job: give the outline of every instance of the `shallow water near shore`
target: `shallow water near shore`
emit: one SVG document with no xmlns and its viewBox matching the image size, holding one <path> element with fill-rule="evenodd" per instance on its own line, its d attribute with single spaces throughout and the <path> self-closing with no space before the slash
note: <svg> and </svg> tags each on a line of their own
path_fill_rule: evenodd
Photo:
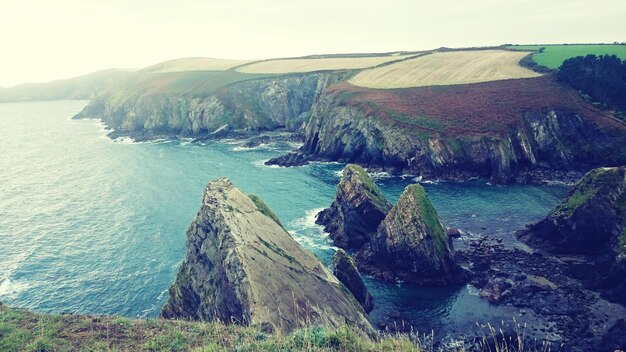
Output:
<svg viewBox="0 0 626 352">
<path fill-rule="evenodd" d="M 204 188 L 208 181 L 226 175 L 244 192 L 258 195 L 273 209 L 293 237 L 328 265 L 333 253 L 332 244 L 319 226 L 314 224 L 315 214 L 331 203 L 343 164 L 318 163 L 296 168 L 265 167 L 262 162 L 292 149 L 292 143 L 278 143 L 244 149 L 238 141 L 195 143 L 188 141 L 161 141 L 134 143 L 130 139 L 110 140 L 99 120 L 70 120 L 85 105 L 86 101 L 62 101 L 0 104 L 0 301 L 11 306 L 58 313 L 116 314 L 131 317 L 156 317 L 168 297 L 167 291 L 185 254 L 185 232 L 200 206 Z M 423 184 L 447 227 L 459 227 L 468 234 L 457 243 L 460 247 L 468 237 L 485 235 L 502 239 L 504 244 L 517 245 L 512 233 L 529 223 L 539 220 L 565 197 L 567 189 L 554 186 L 494 186 L 481 179 L 461 183 L 449 182 Z M 463 330 L 475 323 L 511 319 L 518 312 L 491 306 L 477 297 L 470 287 L 418 288 L 399 283 L 389 284 L 365 278 L 375 300 L 375 308 L 370 317 L 374 324 L 398 314 L 421 332 Z M 397 199 L 405 186 L 415 181 L 408 177 L 380 177 L 376 181 L 393 202 Z"/>
</svg>

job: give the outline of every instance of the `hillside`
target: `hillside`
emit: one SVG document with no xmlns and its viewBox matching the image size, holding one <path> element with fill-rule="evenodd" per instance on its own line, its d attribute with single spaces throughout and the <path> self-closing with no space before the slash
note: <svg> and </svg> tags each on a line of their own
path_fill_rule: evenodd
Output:
<svg viewBox="0 0 626 352">
<path fill-rule="evenodd" d="M 276 59 L 257 62 L 246 65 L 236 68 L 236 71 L 246 73 L 280 74 L 291 73 L 299 73 L 319 71 L 341 70 L 360 69 L 373 67 L 390 62 L 401 60 L 412 56 L 413 54 L 392 53 L 394 54 L 387 54 L 360 56 L 326 56 L 284 59 Z"/>
<path fill-rule="evenodd" d="M 110 69 L 96 72 L 81 76 L 44 83 L 28 83 L 19 85 L 9 88 L 0 88 L 0 102 L 25 101 L 77 99 L 84 100 L 91 99 L 102 92 L 114 86 L 123 82 L 132 75 L 132 70 L 124 70 Z"/>
<path fill-rule="evenodd" d="M 583 56 L 591 54 L 596 55 L 615 55 L 622 59 L 626 59 L 626 45 L 622 44 L 567 44 L 565 45 L 517 45 L 507 46 L 508 49 L 526 51 L 538 51 L 532 55 L 533 61 L 540 65 L 553 69 L 557 69 L 566 59 L 578 56 Z"/>
<path fill-rule="evenodd" d="M 195 60 L 166 64 L 136 73 L 128 81 L 111 89 L 92 101 L 77 117 L 100 118 L 120 136 L 125 135 L 138 139 L 181 136 L 199 138 L 249 137 L 267 131 L 279 130 L 293 133 L 295 138 L 305 137 L 298 164 L 311 160 L 351 162 L 379 170 L 409 173 L 426 177 L 464 179 L 471 177 L 488 177 L 498 183 L 539 181 L 549 178 L 560 180 L 569 172 L 571 180 L 594 167 L 626 163 L 626 126 L 610 112 L 596 108 L 581 98 L 576 91 L 557 81 L 550 75 L 542 75 L 521 66 L 519 60 L 528 56 L 526 52 L 486 48 L 481 50 L 473 48 L 466 50 L 443 49 L 428 53 L 373 54 L 360 56 L 320 56 L 258 62 L 221 70 L 168 72 L 172 66 L 196 68 Z M 293 158 L 270 160 L 270 164 L 293 166 Z M 355 68 L 366 63 L 377 67 L 359 70 Z M 219 65 L 224 62 L 205 61 L 203 65 Z M 243 73 L 247 70 L 272 73 Z"/>
<path fill-rule="evenodd" d="M 478 50 L 476 51 L 461 51 L 437 52 L 375 68 L 362 71 L 348 81 L 353 85 L 371 88 L 402 88 L 426 86 L 432 86 L 466 84 L 507 79 L 536 77 L 540 75 L 520 66 L 519 61 L 528 53 L 499 50 Z"/>
<path fill-rule="evenodd" d="M 140 72 L 146 73 L 169 72 L 202 71 L 222 71 L 251 62 L 248 60 L 241 60 L 221 59 L 197 57 L 195 58 L 185 58 L 175 59 L 163 62 L 144 68 Z"/>
</svg>

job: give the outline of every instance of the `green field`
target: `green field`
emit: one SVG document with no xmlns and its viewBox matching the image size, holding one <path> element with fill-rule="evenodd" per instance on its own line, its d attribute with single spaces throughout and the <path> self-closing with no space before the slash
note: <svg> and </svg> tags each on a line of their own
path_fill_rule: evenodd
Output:
<svg viewBox="0 0 626 352">
<path fill-rule="evenodd" d="M 574 44 L 570 45 L 521 45 L 507 46 L 507 49 L 527 51 L 535 51 L 545 47 L 544 52 L 533 54 L 533 61 L 540 65 L 553 69 L 557 68 L 568 58 L 579 56 L 584 56 L 589 54 L 602 55 L 612 54 L 626 60 L 626 45 L 602 44 Z"/>
</svg>

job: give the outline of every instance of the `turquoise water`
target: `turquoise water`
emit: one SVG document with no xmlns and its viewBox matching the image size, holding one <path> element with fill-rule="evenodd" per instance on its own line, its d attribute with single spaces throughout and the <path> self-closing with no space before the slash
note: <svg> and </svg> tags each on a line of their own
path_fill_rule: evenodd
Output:
<svg viewBox="0 0 626 352">
<path fill-rule="evenodd" d="M 314 222 L 314 215 L 332 201 L 342 165 L 320 163 L 298 168 L 273 168 L 264 166 L 263 161 L 282 154 L 295 146 L 283 143 L 246 150 L 234 141 L 199 144 L 182 141 L 161 141 L 142 143 L 109 139 L 99 121 L 69 119 L 87 103 L 79 101 L 0 104 L 0 300 L 12 306 L 30 308 L 38 311 L 104 314 L 117 314 L 132 317 L 155 317 L 168 297 L 167 291 L 185 254 L 185 232 L 200 206 L 204 186 L 211 179 L 227 175 L 243 191 L 259 195 L 270 205 L 297 240 L 328 264 L 333 250 L 328 238 Z M 499 237 L 513 244 L 512 232 L 544 216 L 566 195 L 563 187 L 510 186 L 489 186 L 483 179 L 460 183 L 424 184 L 447 227 L 454 226 L 473 233 Z M 374 322 L 384 319 L 390 312 L 398 311 L 424 332 L 444 325 L 461 328 L 478 320 L 506 318 L 517 312 L 491 307 L 477 298 L 468 287 L 427 289 L 382 283 L 367 279 L 377 306 L 370 316 Z M 386 194 L 394 201 L 411 179 L 381 177 L 377 180 Z"/>
</svg>

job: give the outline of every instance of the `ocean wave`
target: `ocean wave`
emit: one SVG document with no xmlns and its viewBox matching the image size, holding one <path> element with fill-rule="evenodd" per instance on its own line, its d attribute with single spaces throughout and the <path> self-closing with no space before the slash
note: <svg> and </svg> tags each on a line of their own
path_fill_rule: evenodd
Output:
<svg viewBox="0 0 626 352">
<path fill-rule="evenodd" d="M 114 144 L 115 143 L 126 144 L 136 144 L 135 140 L 130 137 L 124 136 L 126 137 L 120 137 L 113 139 Z"/>
<path fill-rule="evenodd" d="M 239 145 L 230 149 L 233 151 L 238 152 L 252 151 L 254 150 L 267 149 L 267 144 L 259 144 L 258 146 L 250 147 Z"/>
<path fill-rule="evenodd" d="M 252 164 L 258 167 L 263 168 L 280 168 L 280 166 L 276 165 L 267 165 L 264 163 L 268 161 L 268 159 L 263 159 L 261 160 L 253 161 Z"/>
<path fill-rule="evenodd" d="M 372 179 L 382 179 L 395 177 L 385 171 L 379 172 L 369 172 L 368 170 L 368 173 Z"/>
<path fill-rule="evenodd" d="M 0 297 L 7 298 L 15 297 L 16 295 L 25 290 L 30 286 L 27 282 L 15 282 L 8 278 L 0 279 Z"/>
<path fill-rule="evenodd" d="M 288 224 L 288 228 L 293 229 L 289 232 L 295 240 L 306 248 L 311 248 L 325 251 L 336 250 L 336 248 L 333 244 L 328 234 L 323 229 L 323 227 L 315 223 L 316 218 L 318 213 L 325 208 L 315 208 L 306 211 L 304 216 L 294 220 Z"/>
<path fill-rule="evenodd" d="M 479 290 L 474 286 L 470 284 L 467 284 L 466 288 L 468 293 L 473 296 L 478 296 L 479 294 Z"/>
</svg>

